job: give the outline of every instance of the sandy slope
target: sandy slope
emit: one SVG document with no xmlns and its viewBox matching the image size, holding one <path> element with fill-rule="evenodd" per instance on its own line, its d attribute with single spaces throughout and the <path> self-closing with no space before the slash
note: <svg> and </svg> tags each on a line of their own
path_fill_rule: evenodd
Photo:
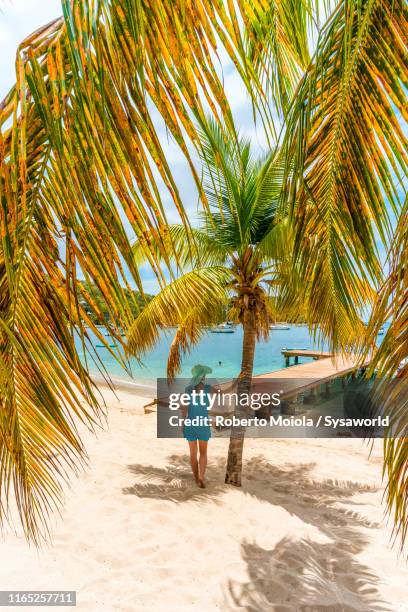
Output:
<svg viewBox="0 0 408 612">
<path fill-rule="evenodd" d="M 52 545 L 39 552 L 28 548 L 21 535 L 7 533 L 0 543 L 0 589 L 73 589 L 77 591 L 78 609 L 87 611 L 180 610 L 268 610 L 337 611 L 408 610 L 408 566 L 389 545 L 389 531 L 382 522 L 381 453 L 380 445 L 368 461 L 367 450 L 359 440 L 246 440 L 244 486 L 240 490 L 225 486 L 223 480 L 227 440 L 219 439 L 210 441 L 209 485 L 205 491 L 197 489 L 190 476 L 184 440 L 156 440 L 155 435 L 155 415 L 140 415 L 143 400 L 129 394 L 122 394 L 120 404 L 108 394 L 110 408 L 109 429 L 96 437 L 86 436 L 91 465 L 67 493 L 63 518 L 56 521 Z"/>
</svg>

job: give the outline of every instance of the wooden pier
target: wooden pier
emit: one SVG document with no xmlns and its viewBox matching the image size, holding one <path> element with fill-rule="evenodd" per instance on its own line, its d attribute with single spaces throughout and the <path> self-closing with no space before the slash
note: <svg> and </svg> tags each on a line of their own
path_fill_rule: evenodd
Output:
<svg viewBox="0 0 408 612">
<path fill-rule="evenodd" d="M 295 396 L 307 390 L 312 389 L 321 385 L 325 385 L 338 378 L 343 378 L 351 374 L 354 375 L 357 369 L 367 367 L 369 363 L 369 358 L 364 364 L 359 364 L 356 357 L 349 355 L 342 357 L 338 355 L 327 357 L 323 353 L 316 351 L 309 351 L 322 355 L 313 361 L 254 377 L 256 379 L 262 379 L 269 380 L 278 379 L 283 391 L 282 396 L 284 398 Z"/>
<path fill-rule="evenodd" d="M 346 385 L 348 376 L 355 377 L 359 368 L 363 369 L 368 366 L 370 359 L 361 365 L 356 356 L 350 355 L 342 357 L 338 355 L 329 355 L 315 351 L 318 356 L 314 361 L 254 376 L 252 380 L 252 393 L 265 393 L 278 392 L 282 402 L 281 406 L 282 414 L 296 414 L 299 395 L 303 395 L 301 404 L 312 403 L 317 396 L 331 397 L 330 383 L 337 379 L 342 379 L 342 387 Z M 233 406 L 224 406 L 222 410 L 212 410 L 210 414 L 215 415 L 230 416 L 233 412 Z M 225 392 L 237 391 L 229 386 L 234 381 L 229 381 L 220 385 L 220 389 Z M 267 407 L 264 414 L 269 414 Z"/>
<path fill-rule="evenodd" d="M 285 364 L 287 368 L 290 364 L 290 358 L 294 356 L 294 362 L 297 366 L 299 357 L 309 357 L 315 360 L 326 359 L 324 358 L 332 357 L 333 353 L 327 351 L 323 351 L 306 349 L 296 349 L 282 348 L 281 353 L 285 358 Z"/>
<path fill-rule="evenodd" d="M 287 349 L 291 356 L 309 356 L 314 357 L 313 361 L 272 372 L 259 375 L 253 377 L 253 390 L 262 391 L 262 387 L 269 381 L 279 381 L 279 389 L 280 395 L 283 400 L 291 399 L 307 391 L 313 394 L 318 387 L 325 386 L 328 392 L 330 382 L 340 378 L 344 379 L 349 375 L 354 376 L 358 369 L 367 367 L 371 359 L 362 364 L 358 362 L 357 357 L 352 355 L 342 356 L 320 351 L 311 351 L 291 349 Z M 154 411 L 159 400 L 155 399 L 144 407 L 146 413 Z M 232 380 L 221 384 L 220 389 L 231 386 Z M 211 414 L 223 414 L 225 417 L 228 412 L 218 412 L 212 411 Z"/>
</svg>

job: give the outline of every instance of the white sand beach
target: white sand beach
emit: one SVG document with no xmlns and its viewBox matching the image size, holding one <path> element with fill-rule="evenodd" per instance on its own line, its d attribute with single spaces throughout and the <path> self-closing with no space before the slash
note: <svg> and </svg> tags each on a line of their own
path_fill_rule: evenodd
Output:
<svg viewBox="0 0 408 612">
<path fill-rule="evenodd" d="M 5 532 L 0 543 L 0 589 L 77 590 L 77 610 L 94 611 L 175 610 L 340 611 L 408 610 L 408 565 L 390 544 L 391 529 L 383 521 L 380 442 L 369 459 L 367 446 L 360 440 L 288 440 L 250 439 L 246 440 L 243 486 L 240 490 L 223 484 L 228 439 L 213 439 L 209 445 L 208 487 L 204 490 L 197 488 L 190 475 L 185 440 L 156 440 L 156 414 L 143 415 L 142 407 L 148 400 L 120 391 L 118 401 L 111 392 L 104 392 L 109 410 L 109 426 L 96 437 L 85 434 L 90 459 L 88 469 L 72 482 L 61 517 L 56 517 L 51 544 L 39 551 L 28 547 L 21 533 Z"/>
</svg>

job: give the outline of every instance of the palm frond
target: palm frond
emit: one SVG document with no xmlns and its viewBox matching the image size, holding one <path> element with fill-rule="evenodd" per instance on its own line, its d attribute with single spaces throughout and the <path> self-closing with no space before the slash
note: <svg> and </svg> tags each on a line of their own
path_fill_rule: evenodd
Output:
<svg viewBox="0 0 408 612">
<path fill-rule="evenodd" d="M 188 266 L 199 267 L 206 265 L 224 265 L 227 255 L 224 249 L 217 242 L 213 241 L 203 229 L 199 228 L 186 228 L 185 226 L 177 224 L 168 225 L 165 246 L 168 261 L 174 261 L 178 268 L 182 270 Z M 144 264 L 148 259 L 148 255 L 153 252 L 159 261 L 162 257 L 163 246 L 157 244 L 154 234 L 145 234 L 145 239 L 144 244 L 137 240 L 132 247 L 135 259 L 137 265 Z M 146 254 L 146 245 L 148 245 L 148 251 Z"/>
<path fill-rule="evenodd" d="M 169 350 L 167 365 L 167 375 L 170 380 L 179 372 L 183 359 L 208 331 L 208 326 L 218 323 L 228 300 L 227 295 L 223 295 L 217 302 L 211 299 L 199 302 L 197 306 L 192 308 L 191 310 L 179 324 Z"/>
<path fill-rule="evenodd" d="M 274 262 L 278 275 L 280 267 L 284 262 L 292 264 L 293 238 L 291 228 L 288 219 L 283 219 L 272 224 L 264 234 L 262 238 L 257 244 L 255 252 L 263 262 Z M 292 265 L 290 269 L 292 270 Z"/>
<path fill-rule="evenodd" d="M 208 118 L 205 128 L 200 129 L 201 139 L 201 155 L 204 176 L 203 185 L 210 207 L 204 214 L 206 232 L 215 244 L 220 244 L 231 253 L 235 250 L 245 250 L 247 245 L 257 243 L 273 223 L 282 193 L 285 174 L 284 160 L 277 150 L 264 157 L 256 158 L 253 154 L 250 143 L 247 139 L 238 137 L 234 139 L 226 126 L 220 125 Z"/>
<path fill-rule="evenodd" d="M 385 441 L 384 472 L 388 478 L 386 493 L 388 511 L 394 515 L 394 534 L 400 538 L 401 548 L 406 541 L 408 533 L 408 364 L 408 266 L 407 258 L 408 248 L 408 200 L 407 198 L 393 240 L 390 255 L 390 272 L 377 297 L 367 330 L 367 346 L 370 347 L 370 339 L 376 337 L 384 321 L 389 321 L 389 326 L 371 364 L 371 370 L 376 372 L 377 392 L 385 412 L 390 418 L 390 429 Z"/>
<path fill-rule="evenodd" d="M 157 343 L 161 330 L 171 326 L 181 326 L 184 339 L 189 337 L 191 342 L 197 336 L 193 335 L 195 326 L 212 324 L 214 322 L 213 315 L 228 299 L 228 285 L 231 280 L 231 274 L 229 270 L 220 266 L 208 267 L 194 270 L 185 274 L 166 285 L 146 306 L 133 323 L 129 330 L 127 338 L 127 353 L 141 357 Z"/>
<path fill-rule="evenodd" d="M 407 69 L 407 9 L 404 1 L 388 2 L 359 0 L 340 2 L 320 35 L 314 60 L 304 77 L 289 115 L 287 129 L 287 157 L 295 169 L 292 179 L 292 204 L 291 213 L 295 230 L 295 256 L 300 265 L 300 272 L 310 286 L 308 310 L 313 324 L 318 322 L 321 334 L 331 342 L 333 348 L 344 348 L 352 336 L 363 331 L 359 322 L 362 310 L 367 304 L 381 280 L 381 272 L 376 244 L 376 232 L 386 244 L 391 234 L 387 203 L 397 212 L 400 205 L 397 186 L 406 174 L 407 145 L 399 115 L 406 117 L 406 84 L 403 79 Z"/>
<path fill-rule="evenodd" d="M 314 8 L 311 3 L 304 0 L 297 1 L 291 0 L 271 0 L 267 2 L 246 3 L 247 11 L 244 15 L 245 23 L 245 55 L 258 79 L 251 79 L 256 83 L 259 78 L 258 91 L 264 94 L 267 101 L 271 100 L 280 114 L 285 115 L 288 110 L 296 88 L 302 75 L 302 71 L 306 69 L 310 60 L 308 38 L 308 23 L 310 15 Z M 268 111 L 259 106 L 271 124 L 274 120 L 268 116 Z"/>
</svg>

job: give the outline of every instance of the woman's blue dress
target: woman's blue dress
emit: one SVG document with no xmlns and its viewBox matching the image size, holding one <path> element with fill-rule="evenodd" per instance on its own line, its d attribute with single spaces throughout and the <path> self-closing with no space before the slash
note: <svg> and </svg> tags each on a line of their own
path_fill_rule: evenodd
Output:
<svg viewBox="0 0 408 612">
<path fill-rule="evenodd" d="M 211 429 L 210 425 L 185 425 L 183 431 L 184 437 L 189 441 L 194 441 L 199 440 L 208 441 L 211 436 Z M 197 406 L 190 403 L 188 407 L 187 416 L 186 418 L 191 419 L 198 417 L 203 417 L 207 418 L 209 424 L 209 412 L 207 408 L 209 404 L 207 394 L 203 402 L 197 402 Z M 211 393 L 211 385 L 204 385 L 204 391 L 206 394 Z M 185 392 L 191 393 L 193 387 L 187 387 Z"/>
</svg>

